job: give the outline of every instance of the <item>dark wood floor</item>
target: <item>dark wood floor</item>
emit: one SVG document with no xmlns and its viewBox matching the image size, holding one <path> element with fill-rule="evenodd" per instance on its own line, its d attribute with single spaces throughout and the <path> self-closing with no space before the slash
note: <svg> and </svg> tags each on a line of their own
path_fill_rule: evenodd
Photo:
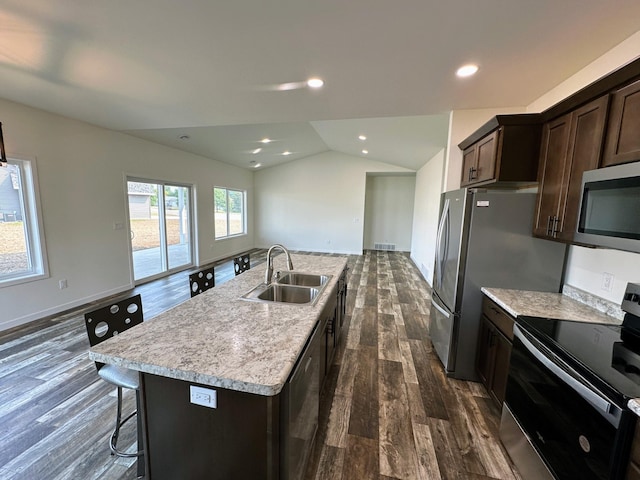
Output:
<svg viewBox="0 0 640 480">
<path fill-rule="evenodd" d="M 349 257 L 350 267 L 347 330 L 323 393 L 320 428 L 306 476 L 306 480 L 409 479 L 520 479 L 497 438 L 499 414 L 481 385 L 446 378 L 428 339 L 429 288 L 405 254 L 368 251 L 366 255 Z M 81 308 L 0 336 L 0 479 L 133 479 L 136 475 L 133 460 L 109 456 L 108 441 L 115 413 L 115 390 L 98 378 L 93 364 L 87 357 L 88 346 Z M 187 271 L 140 286 L 132 292 L 141 294 L 146 320 L 188 298 Z M 228 262 L 216 266 L 216 284 L 233 277 L 232 265 Z M 132 451 L 136 448 L 134 428 L 124 428 L 122 442 Z M 252 253 L 252 268 L 264 262 L 264 251 Z M 125 394 L 125 409 L 133 409 L 134 396 Z"/>
</svg>

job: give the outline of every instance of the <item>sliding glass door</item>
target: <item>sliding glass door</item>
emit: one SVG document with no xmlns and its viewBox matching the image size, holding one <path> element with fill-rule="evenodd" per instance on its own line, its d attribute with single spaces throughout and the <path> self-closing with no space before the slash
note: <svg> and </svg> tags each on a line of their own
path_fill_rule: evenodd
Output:
<svg viewBox="0 0 640 480">
<path fill-rule="evenodd" d="M 142 280 L 161 276 L 165 273 L 192 265 L 191 216 L 191 187 L 141 179 L 129 178 L 127 184 L 131 245 L 133 256 L 134 278 L 136 282 Z"/>
</svg>

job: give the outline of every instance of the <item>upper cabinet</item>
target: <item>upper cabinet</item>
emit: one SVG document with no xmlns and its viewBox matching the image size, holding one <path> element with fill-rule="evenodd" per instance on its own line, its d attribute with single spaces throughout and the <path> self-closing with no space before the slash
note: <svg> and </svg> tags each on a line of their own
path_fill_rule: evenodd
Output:
<svg viewBox="0 0 640 480">
<path fill-rule="evenodd" d="M 497 115 L 465 140 L 458 145 L 463 152 L 463 163 L 461 181 L 461 187 L 490 185 L 495 183 L 506 184 L 512 184 L 535 183 L 536 179 L 539 147 L 540 143 L 540 114 L 524 114 L 520 115 Z"/>
<path fill-rule="evenodd" d="M 605 95 L 575 110 L 544 124 L 542 130 L 542 141 L 538 177 L 539 186 L 533 232 L 537 236 L 564 241 L 571 242 L 576 228 L 581 189 L 582 172 L 598 168 L 603 141 L 609 95 Z"/>
<path fill-rule="evenodd" d="M 601 167 L 605 167 L 640 160 L 640 81 L 631 84 L 616 91 L 612 95 L 609 123 L 607 130 L 606 143 Z"/>
</svg>

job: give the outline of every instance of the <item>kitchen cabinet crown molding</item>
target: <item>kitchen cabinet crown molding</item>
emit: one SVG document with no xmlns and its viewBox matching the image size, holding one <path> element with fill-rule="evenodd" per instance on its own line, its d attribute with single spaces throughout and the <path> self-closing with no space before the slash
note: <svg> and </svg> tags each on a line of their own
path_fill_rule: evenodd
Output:
<svg viewBox="0 0 640 480">
<path fill-rule="evenodd" d="M 564 114 L 574 110 L 591 101 L 601 96 L 611 92 L 640 79 L 640 56 L 635 59 L 623 65 L 617 69 L 603 76 L 548 108 L 541 113 L 543 122 L 547 122 Z"/>
</svg>

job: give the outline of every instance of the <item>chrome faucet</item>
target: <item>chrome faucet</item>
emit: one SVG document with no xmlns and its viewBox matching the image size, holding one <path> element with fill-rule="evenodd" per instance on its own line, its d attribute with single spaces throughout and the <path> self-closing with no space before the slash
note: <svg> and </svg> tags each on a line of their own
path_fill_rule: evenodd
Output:
<svg viewBox="0 0 640 480">
<path fill-rule="evenodd" d="M 271 283 L 273 275 L 273 262 L 271 254 L 274 248 L 279 248 L 285 253 L 287 262 L 287 266 L 288 270 L 293 270 L 293 266 L 290 255 L 287 249 L 283 246 L 279 244 L 273 244 L 269 249 L 266 256 L 267 268 L 265 274 L 265 284 L 268 285 Z"/>
</svg>

